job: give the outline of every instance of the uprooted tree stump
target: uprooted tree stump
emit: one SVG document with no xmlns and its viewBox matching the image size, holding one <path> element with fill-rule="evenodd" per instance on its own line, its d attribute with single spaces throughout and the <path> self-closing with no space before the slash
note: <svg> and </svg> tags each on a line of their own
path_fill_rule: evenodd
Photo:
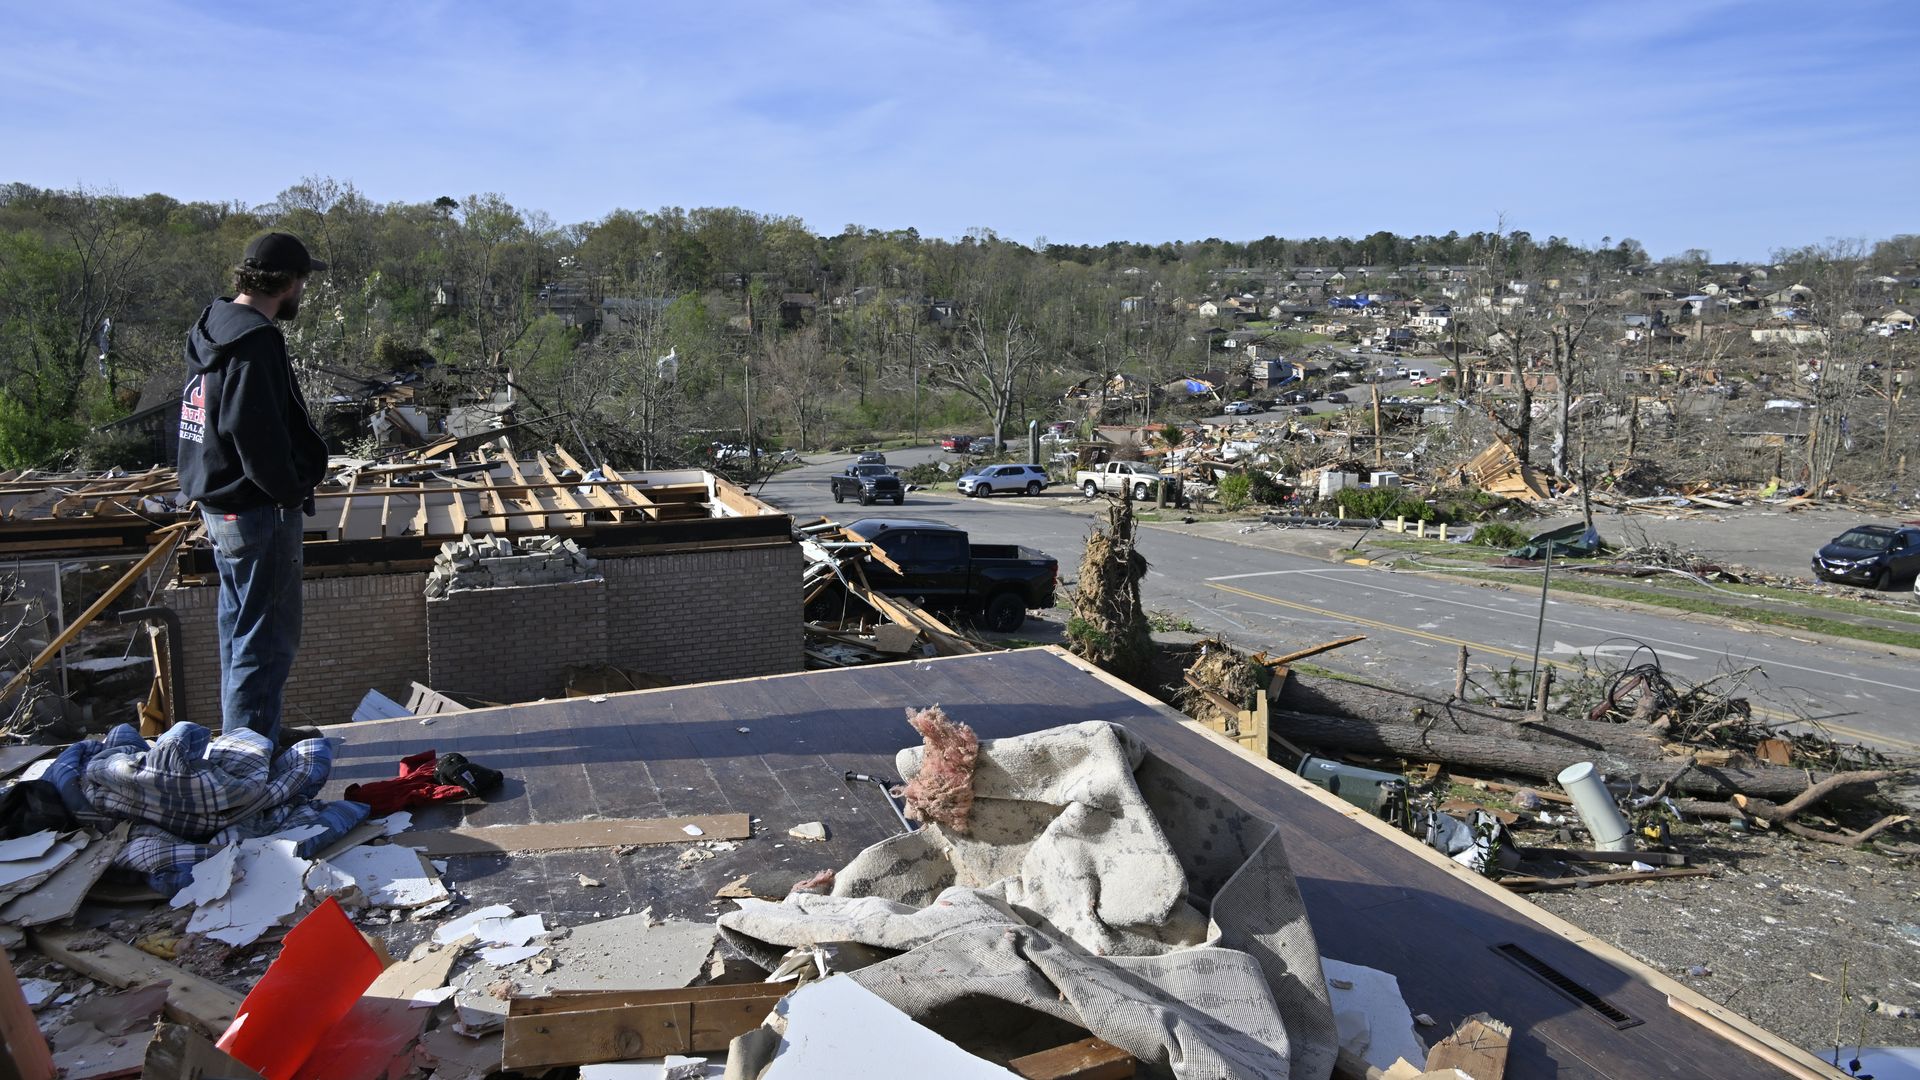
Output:
<svg viewBox="0 0 1920 1080">
<path fill-rule="evenodd" d="M 1110 504 L 1108 528 L 1094 528 L 1087 541 L 1072 602 L 1072 615 L 1065 630 L 1071 651 L 1113 675 L 1137 686 L 1150 682 L 1153 653 L 1151 631 L 1141 599 L 1140 586 L 1148 565 L 1136 548 L 1136 525 L 1130 503 L 1123 499 Z"/>
</svg>

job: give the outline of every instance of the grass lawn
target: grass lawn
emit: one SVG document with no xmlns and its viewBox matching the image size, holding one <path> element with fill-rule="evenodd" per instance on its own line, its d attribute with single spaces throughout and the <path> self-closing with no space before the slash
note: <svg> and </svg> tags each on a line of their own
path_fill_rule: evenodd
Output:
<svg viewBox="0 0 1920 1080">
<path fill-rule="evenodd" d="M 1666 575 L 1643 580 L 1657 589 L 1592 579 L 1575 573 L 1554 573 L 1549 591 L 1623 600 L 1750 623 L 1881 644 L 1920 648 L 1920 621 L 1912 631 L 1862 625 L 1818 616 L 1821 610 L 1883 619 L 1901 619 L 1908 614 L 1876 604 L 1764 586 L 1727 585 L 1722 588 L 1792 606 L 1788 607 L 1754 606 L 1731 602 L 1713 589 L 1678 576 Z M 1368 541 L 1372 547 L 1418 553 L 1453 562 L 1458 568 L 1469 569 L 1505 555 L 1499 550 L 1415 540 L 1379 539 Z M 1536 586 L 1540 578 L 1536 572 L 1475 572 L 1471 577 L 1523 586 Z"/>
</svg>

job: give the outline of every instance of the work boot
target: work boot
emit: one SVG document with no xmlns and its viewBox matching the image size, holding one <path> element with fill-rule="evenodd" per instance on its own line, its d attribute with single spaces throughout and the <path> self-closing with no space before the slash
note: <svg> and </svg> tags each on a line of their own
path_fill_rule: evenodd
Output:
<svg viewBox="0 0 1920 1080">
<path fill-rule="evenodd" d="M 472 797 L 478 798 L 500 787 L 505 777 L 500 771 L 473 763 L 463 755 L 457 752 L 447 754 L 439 758 L 436 768 L 436 778 L 440 783 L 456 785 L 462 788 Z"/>
</svg>

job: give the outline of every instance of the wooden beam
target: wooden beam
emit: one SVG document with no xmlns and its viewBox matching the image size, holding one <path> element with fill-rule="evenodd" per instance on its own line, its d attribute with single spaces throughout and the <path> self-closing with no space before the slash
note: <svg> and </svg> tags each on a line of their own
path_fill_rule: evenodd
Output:
<svg viewBox="0 0 1920 1080">
<path fill-rule="evenodd" d="M 56 1070 L 49 1047 L 26 1000 L 9 957 L 0 949 L 0 1074 L 11 1080 L 53 1080 Z"/>
<path fill-rule="evenodd" d="M 1135 1076 L 1138 1062 L 1131 1054 L 1097 1038 L 1090 1038 L 1010 1060 L 1007 1068 L 1026 1080 L 1121 1080 Z"/>
<path fill-rule="evenodd" d="M 1352 644 L 1366 640 L 1366 635 L 1353 635 L 1292 652 L 1276 657 L 1269 658 L 1262 654 L 1255 656 L 1255 661 L 1268 666 L 1286 665 Z"/>
<path fill-rule="evenodd" d="M 550 1068 L 678 1054 L 724 1051 L 733 1038 L 756 1029 L 789 988 L 780 984 L 751 983 L 651 991 L 599 992 L 513 999 L 509 1005 L 502 1047 L 503 1068 L 536 1073 Z"/>
<path fill-rule="evenodd" d="M 516 501 L 530 503 L 539 509 L 539 513 L 534 515 L 533 528 L 543 531 L 547 528 L 546 519 L 546 508 L 536 491 L 532 490 L 520 469 L 515 455 L 511 453 L 501 455 L 516 486 L 523 489 Z"/>
<path fill-rule="evenodd" d="M 160 981 L 169 981 L 165 1011 L 168 1016 L 217 1039 L 230 1026 L 244 998 L 225 987 L 95 931 L 37 929 L 28 931 L 28 941 L 37 952 L 77 973 L 120 987 L 141 986 Z"/>
<path fill-rule="evenodd" d="M 1545 878 L 1526 876 L 1507 876 L 1499 879 L 1498 883 L 1512 891 L 1525 892 L 1577 888 L 1594 885 L 1637 882 L 1686 877 L 1710 876 L 1715 872 L 1709 868 L 1678 868 L 1660 870 L 1638 871 L 1559 878 Z"/>
</svg>

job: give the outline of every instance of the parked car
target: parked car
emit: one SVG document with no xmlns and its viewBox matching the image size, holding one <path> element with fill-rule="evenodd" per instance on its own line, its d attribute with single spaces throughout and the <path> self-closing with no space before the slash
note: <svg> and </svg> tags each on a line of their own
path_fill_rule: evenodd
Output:
<svg viewBox="0 0 1920 1080">
<path fill-rule="evenodd" d="M 963 453 L 967 451 L 971 442 L 971 436 L 961 435 L 947 435 L 942 438 L 939 444 L 944 453 Z"/>
<path fill-rule="evenodd" d="M 1292 407 L 1291 411 L 1294 415 L 1305 416 L 1312 415 L 1315 410 L 1309 405 L 1305 404 L 1301 404 Z"/>
<path fill-rule="evenodd" d="M 1343 405 L 1350 403 L 1348 395 L 1342 392 L 1335 392 L 1327 395 L 1325 400 L 1332 404 Z"/>
<path fill-rule="evenodd" d="M 1253 402 L 1241 400 L 1227 403 L 1222 411 L 1227 415 L 1252 415 L 1262 410 Z"/>
<path fill-rule="evenodd" d="M 984 454 L 995 453 L 1005 448 L 1005 443 L 997 440 L 990 434 L 970 437 L 966 452 L 977 454 Z"/>
<path fill-rule="evenodd" d="M 1037 496 L 1049 486 L 1050 479 L 1044 467 L 1033 464 L 1016 464 L 985 467 L 963 476 L 955 484 L 961 494 L 984 497 L 997 493 L 1023 493 Z"/>
<path fill-rule="evenodd" d="M 847 529 L 870 542 L 893 566 L 872 557 L 863 568 L 871 585 L 883 594 L 907 597 L 929 608 L 958 610 L 979 617 L 986 628 L 1000 633 L 1016 631 L 1025 620 L 1027 610 L 1052 607 L 1058 578 L 1058 561 L 1038 550 L 1011 544 L 971 544 L 965 531 L 940 521 L 876 518 L 854 521 Z M 837 610 L 841 600 L 825 595 L 808 608 L 810 618 L 818 611 Z"/>
<path fill-rule="evenodd" d="M 886 465 L 886 459 L 883 453 L 876 451 L 869 451 L 858 454 L 855 464 L 871 464 Z"/>
<path fill-rule="evenodd" d="M 1819 550 L 1811 561 L 1815 577 L 1825 581 L 1862 585 L 1878 590 L 1891 589 L 1898 580 L 1915 578 L 1920 589 L 1920 528 L 1882 525 L 1863 525 L 1850 529 Z"/>
<path fill-rule="evenodd" d="M 829 477 L 833 498 L 837 504 L 849 497 L 856 498 L 861 505 L 869 505 L 886 499 L 899 506 L 904 502 L 904 487 L 898 476 L 884 464 L 853 464 L 842 473 Z"/>
</svg>

